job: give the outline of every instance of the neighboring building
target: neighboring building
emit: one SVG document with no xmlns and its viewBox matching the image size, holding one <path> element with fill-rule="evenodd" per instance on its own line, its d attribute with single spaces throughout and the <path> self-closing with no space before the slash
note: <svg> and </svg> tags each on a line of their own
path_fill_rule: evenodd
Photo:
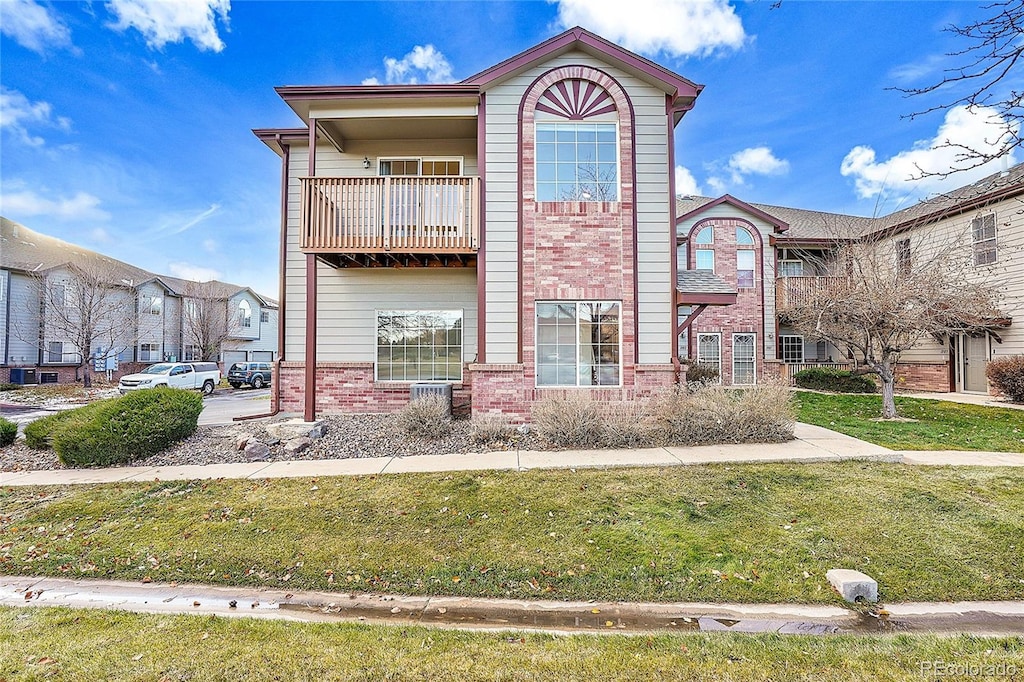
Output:
<svg viewBox="0 0 1024 682">
<path fill-rule="evenodd" d="M 218 359 L 229 366 L 233 361 L 274 361 L 277 357 L 277 302 L 260 296 L 248 288 L 220 282 L 199 283 L 158 275 L 34 231 L 5 218 L 0 218 L 0 368 L 0 382 L 10 381 L 11 369 L 34 369 L 38 380 L 65 382 L 77 380 L 81 359 L 72 344 L 47 324 L 46 306 L 64 298 L 71 306 L 76 278 L 75 267 L 109 275 L 110 286 L 105 292 L 110 308 L 132 311 L 130 323 L 123 325 L 116 340 L 94 339 L 92 348 L 115 349 L 118 367 L 115 376 L 137 370 L 141 366 L 163 360 L 202 360 L 190 340 L 188 312 L 200 297 L 212 300 L 222 311 L 224 338 Z"/>
<path fill-rule="evenodd" d="M 276 91 L 303 121 L 303 128 L 253 131 L 283 159 L 284 335 L 280 409 L 305 413 L 390 411 L 408 402 L 411 382 L 451 381 L 457 394 L 471 395 L 473 413 L 500 412 L 523 417 L 536 399 L 582 388 L 599 400 L 629 399 L 675 383 L 678 371 L 673 330 L 675 312 L 673 150 L 674 127 L 699 96 L 701 86 L 577 27 L 461 82 L 449 85 L 281 87 Z"/>
<path fill-rule="evenodd" d="M 1024 168 L 1024 164 L 886 216 L 873 219 L 760 204 L 748 204 L 728 195 L 719 198 L 687 197 L 678 200 L 678 258 L 681 283 L 696 275 L 715 275 L 724 286 L 723 291 L 737 294 L 737 304 L 691 317 L 680 353 L 692 362 L 717 366 L 726 385 L 750 384 L 763 375 L 788 375 L 807 366 L 852 367 L 846 351 L 798 333 L 786 324 L 787 303 L 810 288 L 828 286 L 832 252 L 840 239 L 881 237 L 903 267 L 913 268 L 909 242 L 958 246 L 974 264 L 978 278 L 996 286 L 1003 294 L 1001 309 L 1005 316 L 993 321 L 987 331 L 927 340 L 901 356 L 898 374 L 903 388 L 933 391 L 988 392 L 984 366 L 994 357 L 1024 352 L 1024 228 Z"/>
</svg>

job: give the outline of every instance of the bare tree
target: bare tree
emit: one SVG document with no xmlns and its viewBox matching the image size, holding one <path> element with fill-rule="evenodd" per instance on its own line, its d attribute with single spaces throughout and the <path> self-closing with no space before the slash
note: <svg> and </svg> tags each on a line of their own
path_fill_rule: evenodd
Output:
<svg viewBox="0 0 1024 682">
<path fill-rule="evenodd" d="M 962 105 L 973 111 L 980 107 L 992 107 L 1003 119 L 999 139 L 985 140 L 991 145 L 987 151 L 947 140 L 942 146 L 957 150 L 957 168 L 948 172 L 936 173 L 921 171 L 923 175 L 947 176 L 957 171 L 975 168 L 1005 155 L 1022 146 L 1022 123 L 1024 119 L 1024 91 L 1021 87 L 1024 61 L 1024 0 L 1001 0 L 982 7 L 990 16 L 962 26 L 950 25 L 945 30 L 964 40 L 968 46 L 946 55 L 960 60 L 960 65 L 945 70 L 942 80 L 922 88 L 893 88 L 910 96 L 923 96 L 940 91 L 951 93 L 939 103 L 908 115 L 910 119 L 938 111 L 945 111 Z"/>
<path fill-rule="evenodd" d="M 882 232 L 864 237 L 856 235 L 835 238 L 829 261 L 820 265 L 831 276 L 812 278 L 796 291 L 800 278 L 793 279 L 792 289 L 787 290 L 787 303 L 780 310 L 784 320 L 806 335 L 827 341 L 854 358 L 858 373 L 878 375 L 882 385 L 882 418 L 892 419 L 898 416 L 894 398 L 896 370 L 901 355 L 931 336 L 940 341 L 956 334 L 982 331 L 1000 317 L 998 291 L 989 284 L 991 273 L 976 266 L 968 232 L 940 239 L 932 229 L 927 234 Z"/>
<path fill-rule="evenodd" d="M 15 332 L 22 340 L 37 345 L 45 353 L 51 352 L 50 343 L 59 344 L 60 362 L 67 355 L 73 355 L 78 363 L 85 387 L 92 387 L 92 365 L 116 356 L 134 345 L 139 336 L 140 328 L 131 282 L 122 279 L 122 273 L 115 264 L 105 261 L 87 261 L 82 263 L 70 264 L 35 274 L 35 286 L 39 294 L 39 326 L 31 329 L 16 326 Z"/>
<path fill-rule="evenodd" d="M 182 320 L 182 329 L 185 344 L 194 348 L 200 355 L 203 361 L 217 361 L 226 341 L 236 336 L 241 328 L 241 322 L 236 312 L 228 309 L 228 298 L 222 284 L 214 281 L 208 282 L 188 282 L 183 293 Z"/>
</svg>

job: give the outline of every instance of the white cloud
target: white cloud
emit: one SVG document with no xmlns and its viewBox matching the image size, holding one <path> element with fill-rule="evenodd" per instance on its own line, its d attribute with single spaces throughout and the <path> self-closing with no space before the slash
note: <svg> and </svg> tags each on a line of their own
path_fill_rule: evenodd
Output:
<svg viewBox="0 0 1024 682">
<path fill-rule="evenodd" d="M 414 84 L 422 82 L 431 83 L 448 83 L 453 82 L 452 67 L 443 54 L 432 45 L 428 44 L 424 46 L 417 45 L 401 59 L 386 57 L 384 61 L 386 74 L 385 78 L 387 83 L 392 84 L 399 83 Z M 362 81 L 363 85 L 375 85 L 380 84 L 379 80 L 373 76 Z"/>
<path fill-rule="evenodd" d="M 24 47 L 42 54 L 49 48 L 71 47 L 71 36 L 70 31 L 57 14 L 50 9 L 32 0 L 0 0 L 0 31 Z"/>
<path fill-rule="evenodd" d="M 66 131 L 70 130 L 71 120 L 65 117 L 53 117 L 52 107 L 48 102 L 40 101 L 32 102 L 21 92 L 0 86 L 0 129 L 7 131 L 22 143 L 32 146 L 41 146 L 45 142 L 43 138 L 29 132 L 29 126 L 38 126 L 50 128 L 58 128 Z"/>
<path fill-rule="evenodd" d="M 1002 161 L 995 159 L 975 169 L 962 170 L 947 179 L 927 174 L 946 173 L 972 165 L 958 158 L 964 151 L 957 144 L 983 153 L 994 153 L 1002 146 L 998 143 L 1007 134 L 1008 124 L 993 108 L 977 107 L 973 112 L 966 107 L 956 107 L 948 111 L 934 138 L 917 142 L 908 150 L 902 151 L 883 161 L 878 161 L 875 149 L 865 145 L 856 146 L 846 155 L 841 164 L 841 175 L 853 178 L 857 195 L 861 198 L 872 198 L 884 193 L 904 198 L 912 196 L 920 198 L 935 192 L 944 192 L 974 181 L 999 170 Z M 1011 153 L 1008 160 L 1015 162 Z"/>
<path fill-rule="evenodd" d="M 708 185 L 713 189 L 712 195 L 721 195 L 726 193 L 727 189 L 727 183 L 722 179 L 716 176 L 712 176 L 707 179 Z"/>
<path fill-rule="evenodd" d="M 194 265 L 184 262 L 170 262 L 167 267 L 169 273 L 173 276 L 178 278 L 200 282 L 204 282 L 221 278 L 221 273 L 215 269 Z"/>
<path fill-rule="evenodd" d="M 133 28 L 140 32 L 151 49 L 162 49 L 167 43 L 180 43 L 190 39 L 200 50 L 222 51 L 225 46 L 218 33 L 217 17 L 226 25 L 230 8 L 230 0 L 109 0 L 107 8 L 118 20 L 109 27 L 122 31 Z"/>
<path fill-rule="evenodd" d="M 701 194 L 701 190 L 696 180 L 690 170 L 685 167 L 677 165 L 675 168 L 675 188 L 676 194 L 684 196 L 691 195 L 698 196 Z"/>
<path fill-rule="evenodd" d="M 19 188 L 17 191 L 0 193 L 0 214 L 11 217 L 46 216 L 62 220 L 74 221 L 79 220 L 109 220 L 110 214 L 99 208 L 100 200 L 93 195 L 80 191 L 70 198 L 64 197 L 49 199 L 32 190 Z"/>
<path fill-rule="evenodd" d="M 659 53 L 679 57 L 708 55 L 722 49 L 737 49 L 742 47 L 747 37 L 733 6 L 726 0 L 558 0 L 558 23 L 564 28 L 581 26 L 633 51 L 652 55 Z"/>
<path fill-rule="evenodd" d="M 782 175 L 789 172 L 789 162 L 775 157 L 770 147 L 761 146 L 761 147 L 748 148 L 735 153 L 729 159 L 728 166 L 733 175 L 733 182 L 738 184 L 742 183 L 743 178 L 748 175 Z"/>
<path fill-rule="evenodd" d="M 109 233 L 103 227 L 95 227 L 89 234 L 91 241 L 104 244 L 110 243 L 112 239 Z"/>
</svg>

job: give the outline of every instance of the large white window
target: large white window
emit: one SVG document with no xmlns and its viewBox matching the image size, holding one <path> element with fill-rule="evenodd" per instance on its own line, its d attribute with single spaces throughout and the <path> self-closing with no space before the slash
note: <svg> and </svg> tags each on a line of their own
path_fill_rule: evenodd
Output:
<svg viewBox="0 0 1024 682">
<path fill-rule="evenodd" d="M 536 354 L 537 362 L 537 386 L 619 386 L 621 382 L 621 367 L 620 302 L 543 302 L 536 306 L 537 336 Z"/>
<path fill-rule="evenodd" d="M 804 340 L 802 336 L 798 335 L 780 335 L 780 355 L 783 362 L 788 363 L 804 363 Z"/>
<path fill-rule="evenodd" d="M 804 275 L 804 262 L 800 260 L 781 260 L 779 263 L 779 268 L 778 277 L 799 277 Z"/>
<path fill-rule="evenodd" d="M 736 252 L 737 262 L 737 286 L 741 288 L 753 288 L 755 285 L 755 264 L 756 260 L 754 251 L 749 249 L 741 249 Z"/>
<path fill-rule="evenodd" d="M 379 160 L 379 176 L 462 176 L 463 157 L 412 157 L 410 158 L 384 158 Z"/>
<path fill-rule="evenodd" d="M 541 201 L 582 201 L 586 202 L 615 201 L 619 200 L 618 154 L 618 139 L 617 124 L 609 122 L 571 122 L 545 123 L 537 122 L 536 127 L 536 200 Z"/>
<path fill-rule="evenodd" d="M 713 248 L 705 248 L 713 245 L 714 237 L 714 230 L 712 226 L 707 226 L 699 231 L 693 238 L 694 250 L 694 270 L 706 270 L 714 272 L 715 261 Z"/>
<path fill-rule="evenodd" d="M 972 237 L 974 265 L 985 265 L 995 263 L 997 259 L 996 228 L 996 217 L 994 212 L 972 219 Z"/>
<path fill-rule="evenodd" d="M 717 372 L 720 380 L 721 374 L 721 333 L 699 333 L 697 336 L 697 353 L 696 364 L 713 369 Z"/>
<path fill-rule="evenodd" d="M 756 338 L 754 333 L 735 333 L 733 337 L 733 371 L 732 384 L 737 385 L 752 384 L 756 383 Z"/>
<path fill-rule="evenodd" d="M 160 349 L 160 345 L 153 343 L 144 343 L 140 345 L 139 362 L 155 362 L 161 360 Z"/>
<path fill-rule="evenodd" d="M 51 363 L 59 363 L 63 362 L 63 342 L 49 342 L 47 352 L 47 361 Z"/>
<path fill-rule="evenodd" d="M 149 314 L 156 315 L 160 315 L 162 311 L 162 299 L 158 296 L 148 296 L 144 299 L 143 312 Z"/>
<path fill-rule="evenodd" d="M 239 302 L 238 311 L 238 322 L 240 327 L 245 328 L 251 328 L 252 322 L 252 309 L 250 304 L 245 299 Z"/>
<path fill-rule="evenodd" d="M 416 310 L 383 310 L 376 313 L 377 352 L 376 377 L 377 381 L 461 381 L 462 372 L 463 314 L 461 310 L 434 311 Z"/>
</svg>

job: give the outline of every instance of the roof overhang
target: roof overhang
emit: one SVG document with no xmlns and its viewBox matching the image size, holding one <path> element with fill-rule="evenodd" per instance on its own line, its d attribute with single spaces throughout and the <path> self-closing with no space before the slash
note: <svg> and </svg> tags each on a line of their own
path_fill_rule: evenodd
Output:
<svg viewBox="0 0 1024 682">
<path fill-rule="evenodd" d="M 704 212 L 720 205 L 729 205 L 772 225 L 778 234 L 789 230 L 789 224 L 770 214 L 730 195 L 726 194 L 718 198 L 677 217 L 677 224 L 691 219 L 698 216 Z"/>
<path fill-rule="evenodd" d="M 717 293 L 695 292 L 688 292 L 677 289 L 675 299 L 675 305 L 698 305 L 719 306 L 734 305 L 737 301 L 738 293 Z"/>
<path fill-rule="evenodd" d="M 308 125 L 310 118 L 333 118 L 339 116 L 356 117 L 348 112 L 367 111 L 383 111 L 394 110 L 394 116 L 407 116 L 409 109 L 443 108 L 448 109 L 454 106 L 475 107 L 479 99 L 479 88 L 474 85 L 452 84 L 426 84 L 422 85 L 338 86 L 282 86 L 274 89 L 294 112 Z"/>
<path fill-rule="evenodd" d="M 255 136 L 280 156 L 283 156 L 285 147 L 292 143 L 299 142 L 308 142 L 308 128 L 274 128 L 272 129 L 253 129 L 252 131 Z"/>
</svg>

